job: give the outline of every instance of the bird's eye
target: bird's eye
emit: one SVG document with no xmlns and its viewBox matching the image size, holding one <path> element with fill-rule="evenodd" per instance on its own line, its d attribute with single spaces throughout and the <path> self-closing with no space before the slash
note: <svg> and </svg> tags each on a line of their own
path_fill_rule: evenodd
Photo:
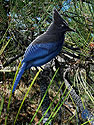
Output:
<svg viewBox="0 0 94 125">
<path fill-rule="evenodd" d="M 62 27 L 65 25 L 61 24 Z"/>
</svg>

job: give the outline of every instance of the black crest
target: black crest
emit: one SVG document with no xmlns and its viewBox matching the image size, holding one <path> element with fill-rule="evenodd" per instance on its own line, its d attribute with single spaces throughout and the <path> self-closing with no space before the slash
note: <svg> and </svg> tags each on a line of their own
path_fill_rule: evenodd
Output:
<svg viewBox="0 0 94 125">
<path fill-rule="evenodd" d="M 59 13 L 56 9 L 55 7 L 53 10 L 53 21 L 57 24 L 62 24 L 66 26 L 68 26 L 67 22 L 61 17 Z"/>
</svg>

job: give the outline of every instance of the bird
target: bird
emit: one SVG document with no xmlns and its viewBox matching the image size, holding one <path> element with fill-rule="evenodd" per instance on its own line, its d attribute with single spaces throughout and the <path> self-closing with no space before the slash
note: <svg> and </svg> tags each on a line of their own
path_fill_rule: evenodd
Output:
<svg viewBox="0 0 94 125">
<path fill-rule="evenodd" d="M 23 59 L 21 63 L 22 65 L 19 71 L 14 84 L 13 88 L 12 93 L 14 92 L 20 80 L 22 75 L 23 75 L 24 71 L 34 66 L 34 67 L 41 66 L 47 63 L 57 56 L 61 50 L 62 48 L 62 46 L 64 42 L 65 37 L 65 33 L 68 31 L 73 31 L 74 33 L 74 30 L 69 27 L 67 22 L 63 19 L 55 7 L 53 10 L 53 19 L 50 25 L 46 31 L 35 39 L 36 40 L 33 40 L 27 48 L 24 54 L 24 55 Z"/>
</svg>

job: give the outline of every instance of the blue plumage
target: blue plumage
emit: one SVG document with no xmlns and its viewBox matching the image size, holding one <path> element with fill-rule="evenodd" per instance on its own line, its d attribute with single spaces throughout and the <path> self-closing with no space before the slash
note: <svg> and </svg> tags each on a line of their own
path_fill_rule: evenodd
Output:
<svg viewBox="0 0 94 125">
<path fill-rule="evenodd" d="M 16 87 L 18 83 L 21 78 L 21 77 L 24 72 L 26 66 L 26 62 L 25 64 L 24 62 L 16 78 L 13 88 L 12 92 L 14 92 Z"/>
<path fill-rule="evenodd" d="M 49 27 L 46 32 L 45 32 L 34 40 L 27 48 L 25 52 L 24 57 L 22 61 L 22 66 L 18 74 L 14 84 L 13 91 L 11 92 L 14 92 L 17 85 L 21 77 L 24 72 L 24 70 L 25 70 L 33 66 L 40 66 L 48 62 L 55 57 L 59 53 L 62 48 L 62 47 L 64 40 L 65 35 L 64 37 L 64 35 L 66 31 L 73 31 L 73 30 L 69 28 L 67 23 L 66 23 L 64 19 L 63 20 L 59 14 L 56 9 L 54 9 L 53 16 L 53 21 Z"/>
</svg>

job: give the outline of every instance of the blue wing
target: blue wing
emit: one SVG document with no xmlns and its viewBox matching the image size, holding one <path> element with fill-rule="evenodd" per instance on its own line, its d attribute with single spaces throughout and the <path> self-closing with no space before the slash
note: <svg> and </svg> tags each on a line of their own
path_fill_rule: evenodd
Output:
<svg viewBox="0 0 94 125">
<path fill-rule="evenodd" d="M 26 50 L 24 56 L 24 60 L 23 58 L 22 63 L 25 62 L 31 61 L 35 60 L 39 58 L 42 58 L 57 50 L 60 45 L 59 46 L 60 42 L 54 42 L 50 43 L 41 43 L 37 44 L 39 43 L 33 45 L 32 42 Z"/>
</svg>

